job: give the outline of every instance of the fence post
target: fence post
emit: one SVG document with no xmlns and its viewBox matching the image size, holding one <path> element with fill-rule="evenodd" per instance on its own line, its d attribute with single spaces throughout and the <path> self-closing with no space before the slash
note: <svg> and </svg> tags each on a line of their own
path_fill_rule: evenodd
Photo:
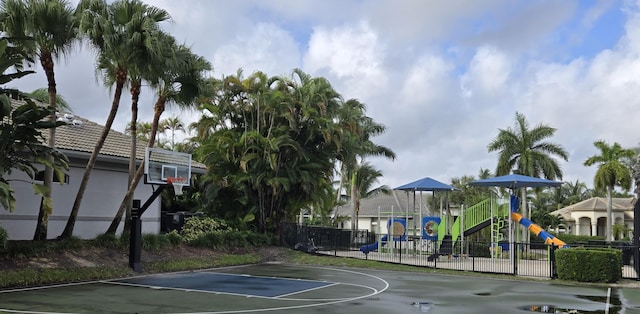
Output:
<svg viewBox="0 0 640 314">
<path fill-rule="evenodd" d="M 556 246 L 552 245 L 551 246 L 550 256 L 551 264 L 551 279 L 557 279 L 558 277 L 556 266 L 556 256 L 555 252 L 556 250 Z"/>
<path fill-rule="evenodd" d="M 339 232 L 340 230 L 336 228 L 333 229 L 334 235 L 334 256 L 338 257 L 337 256 L 337 250 L 338 246 Z"/>
<path fill-rule="evenodd" d="M 510 244 L 510 252 L 511 250 L 510 256 L 512 256 L 513 260 L 513 275 L 515 275 L 517 276 L 518 261 L 519 251 L 518 253 L 519 247 L 519 246 L 517 242 L 514 242 Z"/>
</svg>

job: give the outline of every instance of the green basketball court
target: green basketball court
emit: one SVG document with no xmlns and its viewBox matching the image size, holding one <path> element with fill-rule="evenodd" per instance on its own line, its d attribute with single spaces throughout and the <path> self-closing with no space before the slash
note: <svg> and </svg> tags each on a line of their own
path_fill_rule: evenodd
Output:
<svg viewBox="0 0 640 314">
<path fill-rule="evenodd" d="M 609 298 L 607 288 L 599 287 L 560 285 L 550 281 L 535 282 L 407 272 L 317 267 L 279 264 L 254 265 L 135 277 L 104 281 L 0 291 L 0 313 L 256 313 L 260 312 L 279 313 L 428 313 L 520 313 L 533 312 L 556 313 L 605 313 L 609 299 L 609 313 L 640 313 L 640 290 L 631 288 L 613 289 Z"/>
</svg>

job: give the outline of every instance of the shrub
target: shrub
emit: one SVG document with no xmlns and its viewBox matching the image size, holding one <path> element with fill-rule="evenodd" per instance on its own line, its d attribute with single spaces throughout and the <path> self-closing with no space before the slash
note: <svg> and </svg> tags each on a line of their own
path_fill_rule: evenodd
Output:
<svg viewBox="0 0 640 314">
<path fill-rule="evenodd" d="M 590 241 L 605 241 L 604 237 L 600 236 L 588 236 L 584 235 L 562 234 L 558 234 L 556 237 L 561 240 L 570 245 L 572 244 L 576 245 L 577 244 L 585 244 L 589 242 Z"/>
<path fill-rule="evenodd" d="M 222 246 L 223 238 L 221 233 L 217 232 L 210 233 L 204 234 L 188 242 L 191 246 L 203 248 L 209 248 L 213 249 Z"/>
<path fill-rule="evenodd" d="M 8 237 L 8 233 L 4 228 L 0 227 L 0 251 L 3 251 L 7 249 Z"/>
<path fill-rule="evenodd" d="M 58 251 L 61 250 L 66 250 L 81 249 L 85 247 L 86 247 L 86 241 L 76 236 L 72 236 L 72 237 L 59 241 L 54 242 L 53 241 L 54 245 L 53 249 Z"/>
<path fill-rule="evenodd" d="M 183 237 L 175 230 L 172 230 L 172 231 L 163 235 L 169 242 L 172 246 L 177 246 L 183 243 L 184 241 Z"/>
<path fill-rule="evenodd" d="M 491 253 L 490 251 L 489 244 L 487 243 L 471 242 L 469 248 L 470 256 L 479 257 L 491 257 Z"/>
<path fill-rule="evenodd" d="M 169 238 L 163 235 L 153 234 L 142 234 L 142 249 L 150 251 L 157 251 L 174 246 L 169 239 Z"/>
<path fill-rule="evenodd" d="M 227 224 L 222 220 L 209 217 L 201 217 L 197 216 L 193 217 L 187 218 L 181 232 L 182 236 L 186 242 L 190 242 L 206 234 L 207 234 L 219 231 L 226 231 L 230 230 Z"/>
<path fill-rule="evenodd" d="M 274 241 L 273 237 L 269 235 L 261 233 L 253 232 L 248 232 L 247 235 L 247 240 L 251 246 L 266 246 L 271 245 Z"/>
<path fill-rule="evenodd" d="M 616 282 L 622 278 L 622 255 L 620 250 L 607 248 L 588 249 L 586 248 L 570 248 L 556 251 L 556 261 L 558 276 L 559 279 L 572 280 L 583 282 L 606 282 L 611 283 Z"/>
<path fill-rule="evenodd" d="M 123 244 L 115 235 L 107 234 L 101 234 L 96 237 L 93 241 L 94 245 L 98 247 L 109 248 L 123 248 L 122 244 Z"/>
</svg>

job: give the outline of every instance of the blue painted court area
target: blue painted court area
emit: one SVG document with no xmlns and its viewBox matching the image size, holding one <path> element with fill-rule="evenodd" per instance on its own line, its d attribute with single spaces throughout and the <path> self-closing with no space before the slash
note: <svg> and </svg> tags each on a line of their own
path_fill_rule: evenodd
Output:
<svg viewBox="0 0 640 314">
<path fill-rule="evenodd" d="M 191 273 L 170 274 L 153 277 L 143 277 L 112 281 L 112 283 L 118 283 L 137 286 L 147 287 L 181 289 L 193 291 L 223 293 L 250 296 L 270 297 L 275 298 L 317 289 L 330 285 L 332 283 L 311 280 L 278 278 L 235 274 L 228 274 L 208 272 L 195 272 Z"/>
</svg>

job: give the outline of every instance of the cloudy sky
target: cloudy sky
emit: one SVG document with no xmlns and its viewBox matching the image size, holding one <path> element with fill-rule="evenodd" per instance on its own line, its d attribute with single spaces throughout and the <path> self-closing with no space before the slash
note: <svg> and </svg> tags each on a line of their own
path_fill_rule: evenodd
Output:
<svg viewBox="0 0 640 314">
<path fill-rule="evenodd" d="M 210 75 L 220 77 L 242 68 L 247 76 L 258 69 L 270 75 L 290 75 L 292 69 L 299 68 L 312 75 L 326 77 L 345 98 L 355 98 L 366 104 L 368 115 L 387 127 L 387 133 L 374 140 L 398 153 L 396 161 L 370 160 L 385 174 L 380 183 L 394 187 L 428 176 L 444 182 L 463 175 L 477 175 L 481 167 L 495 171 L 497 154 L 487 152 L 487 146 L 500 129 L 514 126 L 516 112 L 524 113 L 532 127 L 541 123 L 557 128 L 553 141 L 563 146 L 570 154 L 569 162 L 561 162 L 565 181 L 581 180 L 591 186 L 596 167 L 586 168 L 582 163 L 596 152 L 592 142 L 599 139 L 629 147 L 640 145 L 640 2 L 626 1 L 451 0 L 443 1 L 401 0 L 269 0 L 226 1 L 222 0 L 146 0 L 150 4 L 166 9 L 174 19 L 162 27 L 212 63 L 214 69 Z M 111 102 L 111 94 L 94 75 L 94 53 L 84 46 L 57 65 L 58 91 L 67 99 L 76 114 L 104 124 Z M 44 75 L 39 68 L 38 73 L 21 80 L 19 87 L 26 91 L 47 85 Z M 114 129 L 122 131 L 129 118 L 129 98 L 124 96 Z M 141 102 L 143 121 L 151 121 L 153 97 L 148 91 Z M 163 118 L 178 114 L 186 122 L 195 121 L 195 113 L 166 112 Z"/>
</svg>

